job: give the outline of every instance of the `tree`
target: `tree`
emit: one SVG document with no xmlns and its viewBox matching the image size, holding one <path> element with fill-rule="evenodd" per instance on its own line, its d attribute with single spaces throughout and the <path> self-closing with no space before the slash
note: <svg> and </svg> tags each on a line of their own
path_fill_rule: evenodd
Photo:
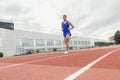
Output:
<svg viewBox="0 0 120 80">
<path fill-rule="evenodd" d="M 120 31 L 119 30 L 115 33 L 114 37 L 115 41 L 115 44 L 120 44 Z"/>
</svg>

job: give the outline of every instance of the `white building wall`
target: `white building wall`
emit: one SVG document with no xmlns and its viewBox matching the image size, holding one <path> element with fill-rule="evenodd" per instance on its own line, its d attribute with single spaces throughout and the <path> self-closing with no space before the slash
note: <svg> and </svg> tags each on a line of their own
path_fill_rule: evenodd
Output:
<svg viewBox="0 0 120 80">
<path fill-rule="evenodd" d="M 1 42 L 0 46 L 1 44 L 0 51 L 2 51 L 4 53 L 4 57 L 8 56 L 12 56 L 16 54 L 16 49 L 17 47 L 21 47 L 22 45 L 22 39 L 24 38 L 29 39 L 33 39 L 34 41 L 34 46 L 32 47 L 23 47 L 26 48 L 35 48 L 33 49 L 40 48 L 47 48 L 45 49 L 50 48 L 56 48 L 56 47 L 60 48 L 58 47 L 62 48 L 66 46 L 62 44 L 64 43 L 62 41 L 64 41 L 63 38 L 63 36 L 61 35 L 59 35 L 46 34 L 42 33 L 30 32 L 26 31 L 14 30 L 1 29 L 0 27 L 0 44 Z M 75 36 L 77 37 L 74 37 L 70 40 L 72 41 L 72 45 L 69 46 L 78 46 L 76 47 L 83 46 L 87 46 L 85 45 L 78 45 L 78 41 L 89 41 L 91 42 L 91 39 L 87 38 L 82 38 L 84 37 Z M 61 46 L 54 46 L 56 45 L 51 46 L 47 46 L 47 42 L 46 42 L 48 39 L 53 40 L 61 40 L 62 46 L 61 44 Z M 41 47 L 42 46 L 37 47 L 39 46 L 36 46 L 35 41 L 37 39 L 45 39 L 45 46 Z M 77 45 L 74 45 L 74 41 L 77 41 Z M 92 46 L 91 44 L 89 45 Z"/>
<path fill-rule="evenodd" d="M 0 49 L 1 47 L 1 37 L 0 39 Z"/>
<path fill-rule="evenodd" d="M 18 42 L 20 42 L 18 36 L 17 37 L 13 30 L 0 29 L 0 34 L 1 42 L 1 46 L 0 50 L 4 53 L 4 56 L 10 56 L 15 54 L 16 52 L 16 46 L 19 46 L 20 43 Z"/>
</svg>

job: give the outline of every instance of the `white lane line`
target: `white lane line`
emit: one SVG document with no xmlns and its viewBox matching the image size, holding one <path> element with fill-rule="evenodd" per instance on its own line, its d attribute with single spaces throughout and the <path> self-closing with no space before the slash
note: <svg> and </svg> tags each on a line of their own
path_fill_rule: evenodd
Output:
<svg viewBox="0 0 120 80">
<path fill-rule="evenodd" d="M 59 56 L 47 58 L 37 60 L 26 62 L 21 63 L 17 64 L 10 65 L 6 66 L 0 67 L 0 69 L 7 68 L 14 67 L 22 65 L 31 63 L 35 62 L 48 60 L 57 58 L 65 56 L 66 55 L 61 55 L 63 56 Z"/>
<path fill-rule="evenodd" d="M 0 67 L 0 69 L 7 68 L 14 67 L 27 64 L 35 62 L 48 60 L 57 58 L 70 56 L 75 55 L 80 55 L 78 54 L 73 54 L 63 55 L 65 54 L 62 55 L 53 57 L 41 59 L 32 61 L 25 62 L 17 64 L 13 64 L 6 66 L 4 66 Z M 29 56 L 28 55 L 28 57 L 29 57 Z"/>
<path fill-rule="evenodd" d="M 78 54 L 73 54 L 63 55 L 65 54 L 62 55 L 53 57 L 41 59 L 32 61 L 25 62 L 16 64 L 12 64 L 7 66 L 4 66 L 0 67 L 0 69 L 8 68 L 13 67 L 14 67 L 27 64 L 35 62 L 48 60 L 55 59 L 57 58 L 70 56 L 75 55 L 80 55 Z"/>
<path fill-rule="evenodd" d="M 118 50 L 120 49 L 116 49 L 114 50 L 113 50 L 109 52 L 97 59 L 87 65 L 81 69 L 71 75 L 64 79 L 65 80 L 73 80 L 82 74 L 89 69 L 98 62 L 106 57 L 111 54 L 117 51 Z"/>
</svg>

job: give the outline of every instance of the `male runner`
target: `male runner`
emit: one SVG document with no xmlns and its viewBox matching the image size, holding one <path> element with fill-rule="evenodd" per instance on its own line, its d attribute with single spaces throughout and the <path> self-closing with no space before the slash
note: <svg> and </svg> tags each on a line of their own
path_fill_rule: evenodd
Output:
<svg viewBox="0 0 120 80">
<path fill-rule="evenodd" d="M 63 15 L 62 29 L 64 38 L 64 41 L 66 45 L 66 52 L 65 50 L 64 54 L 68 54 L 69 52 L 69 42 L 71 34 L 70 29 L 71 31 L 74 27 L 72 24 L 72 23 L 67 20 L 67 16 L 65 15 Z M 70 26 L 71 26 L 71 27 L 70 28 Z"/>
</svg>

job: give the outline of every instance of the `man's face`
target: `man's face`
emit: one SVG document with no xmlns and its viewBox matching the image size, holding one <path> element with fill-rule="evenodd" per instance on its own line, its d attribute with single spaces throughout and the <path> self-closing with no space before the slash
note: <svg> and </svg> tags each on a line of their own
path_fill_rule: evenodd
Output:
<svg viewBox="0 0 120 80">
<path fill-rule="evenodd" d="M 65 16 L 63 16 L 63 20 L 66 21 L 67 17 Z"/>
</svg>

